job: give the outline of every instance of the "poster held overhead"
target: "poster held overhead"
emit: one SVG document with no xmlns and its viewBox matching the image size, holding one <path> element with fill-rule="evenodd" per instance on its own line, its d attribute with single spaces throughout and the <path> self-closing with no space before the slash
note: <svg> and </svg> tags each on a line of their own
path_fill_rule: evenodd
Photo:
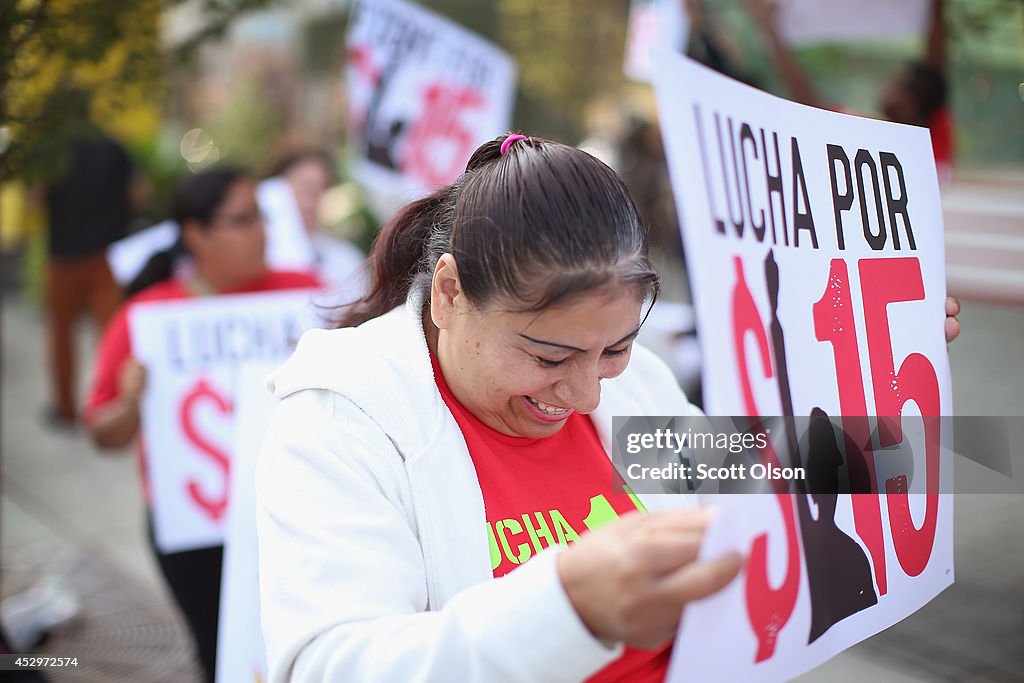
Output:
<svg viewBox="0 0 1024 683">
<path fill-rule="evenodd" d="M 508 54 L 487 41 L 440 16 L 402 0 L 360 0 L 353 5 L 348 34 L 346 80 L 348 99 L 349 147 L 354 175 L 368 190 L 377 213 L 386 213 L 458 178 L 477 145 L 508 130 L 511 120 L 516 74 L 515 64 Z"/>
<path fill-rule="evenodd" d="M 932 419 L 952 414 L 951 380 L 944 338 L 945 273 L 942 219 L 937 178 L 927 130 L 835 113 L 788 102 L 733 81 L 680 56 L 663 51 L 654 58 L 654 84 L 688 261 L 702 351 L 705 409 L 712 415 L 784 416 L 785 426 L 758 455 L 765 463 L 804 467 L 814 481 L 865 481 L 855 495 L 810 488 L 716 498 L 720 513 L 705 539 L 701 554 L 711 557 L 735 548 L 749 557 L 742 577 L 719 594 L 686 607 L 668 680 L 788 680 L 914 612 L 953 582 L 951 433 L 948 420 Z M 891 458 L 885 449 L 912 443 L 912 459 Z"/>
<path fill-rule="evenodd" d="M 888 0 L 860 0 L 856 3 L 823 2 L 819 0 L 780 0 L 778 22 L 780 33 L 787 42 L 793 45 L 835 42 L 877 41 L 881 39 L 916 38 L 924 34 L 928 22 L 931 0 L 902 0 L 895 2 Z"/>
<path fill-rule="evenodd" d="M 625 57 L 623 66 L 625 75 L 634 81 L 649 82 L 651 78 L 651 57 L 652 49 L 659 48 L 681 53 L 685 48 L 689 32 L 689 19 L 686 12 L 685 0 L 633 0 L 630 9 Z"/>
</svg>

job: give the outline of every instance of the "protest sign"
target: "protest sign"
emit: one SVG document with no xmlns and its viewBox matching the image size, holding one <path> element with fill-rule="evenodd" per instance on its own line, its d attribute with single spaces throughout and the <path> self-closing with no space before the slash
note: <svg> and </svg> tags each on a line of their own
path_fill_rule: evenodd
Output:
<svg viewBox="0 0 1024 683">
<path fill-rule="evenodd" d="M 681 53 L 685 47 L 689 30 L 689 23 L 684 0 L 633 0 L 630 9 L 624 70 L 627 77 L 636 81 L 645 82 L 650 81 L 651 48 L 661 48 Z"/>
<path fill-rule="evenodd" d="M 439 16 L 403 0 L 359 0 L 353 7 L 347 39 L 348 59 L 346 74 L 349 110 L 349 141 L 354 174 L 371 192 L 391 196 L 393 204 L 414 199 L 457 178 L 477 145 L 509 129 L 515 84 L 515 65 L 509 56 L 494 45 Z"/>
<path fill-rule="evenodd" d="M 855 3 L 823 2 L 819 0 L 780 0 L 778 22 L 780 34 L 788 43 L 795 44 L 868 41 L 889 38 L 920 37 L 924 35 L 929 17 L 930 0 L 902 0 L 896 3 L 889 0 L 859 0 Z"/>
<path fill-rule="evenodd" d="M 147 386 L 141 405 L 142 436 L 146 455 L 146 467 L 151 489 L 156 546 L 167 554 L 215 545 L 223 541 L 228 503 L 228 490 L 239 366 L 250 361 L 282 361 L 291 353 L 301 318 L 310 301 L 310 291 L 294 291 L 239 295 L 140 304 L 131 308 L 130 323 L 134 355 L 147 371 Z"/>
<path fill-rule="evenodd" d="M 237 384 L 237 398 L 230 482 L 230 505 L 226 530 L 219 619 L 216 681 L 264 681 L 267 677 L 265 654 L 260 617 L 258 570 L 258 556 L 255 520 L 256 502 L 254 483 L 256 462 L 266 428 L 278 402 L 266 387 L 266 378 L 277 367 L 277 363 L 253 362 L 241 366 Z"/>
<path fill-rule="evenodd" d="M 947 421 L 923 417 L 952 414 L 951 385 L 943 332 L 945 291 L 943 230 L 937 178 L 927 130 L 824 111 L 791 103 L 735 82 L 680 56 L 661 51 L 654 64 L 654 83 L 685 244 L 703 359 L 705 408 L 710 415 L 800 416 L 812 434 L 828 415 L 841 420 L 843 432 L 827 432 L 833 448 L 827 453 L 810 449 L 795 428 L 783 429 L 759 455 L 770 466 L 802 465 L 817 481 L 848 477 L 855 495 L 810 491 L 795 495 L 780 487 L 764 495 L 722 496 L 715 501 L 721 512 L 701 551 L 708 555 L 736 548 L 749 557 L 742 576 L 722 593 L 686 608 L 669 679 L 777 681 L 793 677 L 917 610 L 953 581 L 950 434 Z M 911 462 L 886 460 L 885 448 L 915 440 Z M 890 417 L 873 424 L 869 416 Z"/>
<path fill-rule="evenodd" d="M 106 253 L 108 264 L 115 281 L 123 287 L 129 284 L 139 273 L 153 255 L 171 247 L 178 238 L 178 225 L 174 221 L 168 220 L 127 236 L 111 244 Z"/>
<path fill-rule="evenodd" d="M 293 191 L 287 180 L 281 177 L 274 177 L 261 181 L 257 187 L 257 199 L 263 215 L 266 234 L 266 244 L 265 255 L 267 266 L 274 270 L 290 270 L 304 272 L 312 271 L 315 267 L 316 257 L 313 245 L 303 220 Z"/>
</svg>

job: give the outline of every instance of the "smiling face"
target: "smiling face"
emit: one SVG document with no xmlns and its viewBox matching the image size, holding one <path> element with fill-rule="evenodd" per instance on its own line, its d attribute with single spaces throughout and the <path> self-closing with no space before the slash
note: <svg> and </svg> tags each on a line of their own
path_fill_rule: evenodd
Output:
<svg viewBox="0 0 1024 683">
<path fill-rule="evenodd" d="M 437 356 L 446 381 L 459 402 L 489 427 L 511 436 L 541 438 L 555 434 L 573 412 L 590 413 L 599 405 L 602 379 L 620 375 L 628 364 L 632 343 L 638 329 L 643 301 L 631 288 L 607 289 L 581 294 L 563 304 L 535 313 L 508 312 L 507 306 L 474 307 L 461 291 L 453 258 L 445 254 L 434 273 L 428 325 L 428 343 Z M 437 330 L 429 330 L 432 321 Z"/>
</svg>

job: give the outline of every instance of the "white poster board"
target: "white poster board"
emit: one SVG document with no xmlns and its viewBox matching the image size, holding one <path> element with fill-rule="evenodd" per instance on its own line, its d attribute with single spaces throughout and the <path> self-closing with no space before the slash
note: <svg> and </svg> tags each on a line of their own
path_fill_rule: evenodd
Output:
<svg viewBox="0 0 1024 683">
<path fill-rule="evenodd" d="M 952 494 L 952 471 L 948 422 L 919 418 L 952 414 L 951 381 L 944 339 L 945 278 L 942 221 L 937 179 L 927 130 L 840 114 L 791 103 L 733 81 L 682 57 L 662 51 L 656 56 L 654 82 L 690 272 L 703 358 L 705 410 L 712 415 L 811 416 L 814 411 L 843 418 L 843 426 L 857 442 L 871 444 L 864 461 L 880 494 L 824 496 L 777 494 L 721 496 L 716 502 L 721 512 L 701 551 L 705 556 L 736 548 L 749 557 L 742 575 L 722 593 L 685 609 L 669 680 L 772 681 L 789 679 L 919 609 L 953 581 Z M 882 448 L 915 439 L 914 461 L 900 464 L 886 461 Z M 884 438 L 872 433 L 864 415 L 901 416 Z M 901 478 L 897 465 L 912 467 L 918 476 Z M 793 458 L 783 448 L 762 458 Z M 909 494 L 888 488 L 910 481 Z"/>
<path fill-rule="evenodd" d="M 778 26 L 781 36 L 790 44 L 869 41 L 890 38 L 920 37 L 924 35 L 928 24 L 931 0 L 859 0 L 855 3 L 845 2 L 830 2 L 819 0 L 779 0 Z"/>
<path fill-rule="evenodd" d="M 661 48 L 681 53 L 685 48 L 689 32 L 689 20 L 685 10 L 685 0 L 632 0 L 630 9 L 624 65 L 624 73 L 630 79 L 641 82 L 650 81 L 651 55 L 652 48 Z"/>
<path fill-rule="evenodd" d="M 228 506 L 228 491 L 239 367 L 245 363 L 260 361 L 283 361 L 291 353 L 310 302 L 311 290 L 286 291 L 137 304 L 129 315 L 134 357 L 147 369 L 147 386 L 141 405 L 142 435 L 151 490 L 156 545 L 162 552 L 171 553 L 222 544 Z"/>
<path fill-rule="evenodd" d="M 308 232 L 305 226 L 293 191 L 287 180 L 282 177 L 273 177 L 261 181 L 257 187 L 257 200 L 265 218 L 266 243 L 265 250 L 265 259 L 268 267 L 273 270 L 286 270 L 304 272 L 312 272 L 315 268 L 315 251 Z"/>
<path fill-rule="evenodd" d="M 511 120 L 516 74 L 513 60 L 498 47 L 443 18 L 413 4 L 399 0 L 358 0 L 353 6 L 347 39 L 348 58 L 346 74 L 349 112 L 349 141 L 355 177 L 383 204 L 395 205 L 414 199 L 458 178 L 473 151 L 482 143 L 508 130 Z"/>
<path fill-rule="evenodd" d="M 257 362 L 245 364 L 239 372 L 234 445 L 232 461 L 230 492 L 231 505 L 228 514 L 221 588 L 221 602 L 219 623 L 216 680 L 222 682 L 249 681 L 254 683 L 267 680 L 267 672 L 260 617 L 256 524 L 255 467 L 265 431 L 278 402 L 266 386 L 266 378 L 279 364 Z"/>
<path fill-rule="evenodd" d="M 138 275 L 149 260 L 156 253 L 170 248 L 178 238 L 179 229 L 176 222 L 168 220 L 134 233 L 115 242 L 108 246 L 106 254 L 109 267 L 116 282 L 123 287 L 127 285 Z"/>
</svg>

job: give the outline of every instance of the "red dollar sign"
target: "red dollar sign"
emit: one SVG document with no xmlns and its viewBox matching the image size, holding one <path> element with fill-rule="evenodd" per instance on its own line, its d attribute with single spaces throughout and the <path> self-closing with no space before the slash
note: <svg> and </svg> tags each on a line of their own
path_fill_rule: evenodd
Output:
<svg viewBox="0 0 1024 683">
<path fill-rule="evenodd" d="M 230 467 L 230 461 L 228 455 L 206 439 L 196 428 L 193 421 L 194 408 L 202 401 L 210 401 L 224 415 L 230 418 L 233 408 L 229 400 L 210 387 L 202 377 L 185 397 L 180 408 L 179 417 L 185 436 L 197 451 L 209 457 L 223 473 L 224 477 L 223 491 L 219 497 L 211 499 L 204 493 L 195 479 L 188 479 L 186 488 L 188 495 L 205 514 L 214 522 L 219 522 L 226 511 L 228 499 L 228 478 Z"/>
<path fill-rule="evenodd" d="M 778 491 L 775 495 L 783 518 L 787 561 L 785 577 L 780 587 L 772 587 L 768 575 L 768 534 L 762 533 L 753 540 L 747 564 L 745 590 L 748 619 L 759 643 L 754 661 L 759 662 L 772 658 L 779 633 L 791 617 L 797 600 L 801 571 L 801 559 L 796 520 L 792 496 Z M 734 257 L 734 268 L 736 279 L 732 296 L 733 345 L 739 370 L 744 406 L 748 415 L 757 416 L 761 413 L 756 405 L 744 343 L 747 333 L 753 334 L 759 352 L 764 378 L 773 376 L 770 350 L 766 332 L 755 302 L 745 280 L 742 259 Z M 761 452 L 766 464 L 776 467 L 781 466 L 773 446 L 769 443 Z"/>
</svg>

